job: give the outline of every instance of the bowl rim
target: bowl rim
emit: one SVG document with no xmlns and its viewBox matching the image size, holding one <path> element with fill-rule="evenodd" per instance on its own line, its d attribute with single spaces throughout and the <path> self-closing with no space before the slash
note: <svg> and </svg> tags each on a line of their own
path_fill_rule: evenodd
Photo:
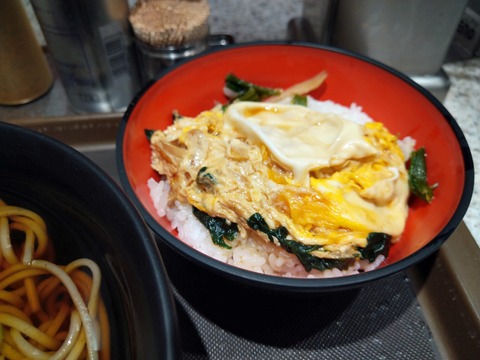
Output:
<svg viewBox="0 0 480 360">
<path fill-rule="evenodd" d="M 165 336 L 164 340 L 169 346 L 164 349 L 158 341 L 159 346 L 154 352 L 163 355 L 167 359 L 173 360 L 177 358 L 179 347 L 178 321 L 173 294 L 168 276 L 164 264 L 153 237 L 143 218 L 132 202 L 121 188 L 98 164 L 76 149 L 48 135 L 18 125 L 0 121 L 0 138 L 4 136 L 26 137 L 30 140 L 29 145 L 39 143 L 45 148 L 57 152 L 63 156 L 72 158 L 75 162 L 75 167 L 84 173 L 89 173 L 98 183 L 101 188 L 107 190 L 116 201 L 115 210 L 130 219 L 131 225 L 137 234 L 143 250 L 142 263 L 150 275 L 142 280 L 144 288 L 151 292 L 151 298 L 156 300 L 148 304 L 155 304 L 155 308 L 149 316 L 154 318 L 153 322 L 159 328 L 163 328 Z M 141 324 L 135 318 L 135 313 L 127 314 L 126 318 L 129 334 L 142 331 Z M 138 344 L 133 343 L 132 352 L 126 357 L 138 355 L 146 350 L 137 348 Z M 129 307 L 133 309 L 135 304 L 129 303 Z M 116 286 L 124 286 L 123 283 Z"/>
<path fill-rule="evenodd" d="M 132 101 L 121 120 L 116 141 L 116 154 L 117 168 L 120 181 L 126 193 L 137 207 L 158 240 L 203 268 L 229 278 L 234 278 L 244 284 L 271 290 L 277 290 L 301 293 L 315 293 L 323 291 L 352 289 L 397 273 L 409 268 L 436 252 L 455 230 L 462 220 L 469 206 L 473 192 L 474 180 L 473 158 L 467 141 L 459 125 L 442 103 L 427 90 L 403 73 L 381 62 L 358 53 L 328 45 L 299 41 L 256 41 L 212 48 L 163 70 L 156 79 L 145 84 Z M 196 250 L 179 240 L 157 222 L 146 209 L 138 198 L 128 179 L 123 156 L 123 147 L 124 137 L 128 121 L 135 107 L 152 86 L 165 75 L 178 70 L 184 65 L 195 61 L 200 58 L 236 49 L 263 46 L 281 46 L 304 47 L 339 53 L 373 65 L 388 72 L 414 88 L 430 101 L 441 114 L 450 127 L 458 141 L 461 149 L 465 174 L 462 194 L 453 215 L 441 231 L 427 244 L 418 251 L 392 264 L 368 272 L 342 277 L 313 279 L 293 278 L 273 276 L 257 273 L 232 266 L 212 258 Z"/>
</svg>

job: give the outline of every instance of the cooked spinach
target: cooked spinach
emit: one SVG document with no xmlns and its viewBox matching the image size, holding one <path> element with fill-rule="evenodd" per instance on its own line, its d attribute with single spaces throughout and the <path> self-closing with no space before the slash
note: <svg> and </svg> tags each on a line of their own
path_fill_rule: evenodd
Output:
<svg viewBox="0 0 480 360">
<path fill-rule="evenodd" d="M 311 271 L 313 269 L 317 269 L 321 271 L 333 268 L 346 269 L 355 259 L 329 259 L 317 257 L 311 254 L 312 251 L 321 250 L 322 247 L 318 245 L 306 245 L 293 240 L 287 239 L 288 232 L 286 228 L 282 226 L 275 229 L 270 229 L 264 218 L 258 213 L 254 213 L 247 221 L 248 225 L 254 230 L 262 232 L 266 234 L 269 240 L 273 242 L 275 237 L 284 250 L 295 255 L 299 260 L 307 271 Z"/>
<path fill-rule="evenodd" d="M 365 248 L 357 247 L 358 252 L 359 251 L 361 259 L 367 259 L 371 262 L 374 262 L 378 255 L 382 255 L 387 256 L 390 248 L 392 236 L 384 233 L 377 232 L 373 232 L 368 235 L 367 240 L 367 245 Z"/>
<path fill-rule="evenodd" d="M 236 100 L 245 101 L 260 101 L 270 96 L 279 94 L 279 91 L 277 89 L 259 86 L 249 82 L 243 80 L 239 78 L 233 74 L 228 74 L 225 79 L 225 86 L 236 94 L 234 98 L 230 101 Z"/>
<path fill-rule="evenodd" d="M 227 244 L 224 240 L 233 241 L 238 234 L 238 227 L 236 223 L 229 223 L 226 219 L 219 217 L 213 217 L 204 212 L 201 211 L 193 206 L 193 213 L 197 218 L 207 229 L 210 233 L 213 243 L 219 246 L 223 247 L 227 249 L 231 249 L 231 246 Z"/>
<path fill-rule="evenodd" d="M 196 178 L 196 182 L 199 187 L 204 191 L 207 191 L 211 189 L 216 183 L 216 181 L 214 177 L 211 173 L 207 172 L 207 167 L 202 167 L 199 171 Z"/>
<path fill-rule="evenodd" d="M 425 148 L 421 147 L 419 150 L 412 152 L 410 162 L 410 166 L 408 171 L 409 179 L 409 186 L 412 193 L 416 196 L 428 203 L 430 203 L 433 199 L 433 191 L 437 185 L 430 186 L 427 181 L 427 177 L 426 158 Z"/>
<path fill-rule="evenodd" d="M 293 96 L 291 103 L 295 105 L 307 106 L 307 97 L 303 95 L 299 95 L 297 94 Z"/>
<path fill-rule="evenodd" d="M 144 129 L 144 132 L 146 136 L 148 141 L 151 142 L 151 138 L 153 135 L 155 131 L 155 130 L 148 129 Z"/>
</svg>

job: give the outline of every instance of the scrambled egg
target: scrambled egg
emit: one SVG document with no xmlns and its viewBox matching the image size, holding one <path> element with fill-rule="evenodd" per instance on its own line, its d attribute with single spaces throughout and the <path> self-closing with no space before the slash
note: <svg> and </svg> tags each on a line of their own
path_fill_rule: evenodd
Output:
<svg viewBox="0 0 480 360">
<path fill-rule="evenodd" d="M 307 245 L 320 245 L 314 256 L 335 259 L 358 257 L 358 247 L 366 247 L 368 233 L 379 232 L 398 237 L 403 231 L 408 213 L 407 199 L 409 192 L 405 159 L 395 137 L 380 122 L 370 122 L 360 125 L 331 113 L 320 113 L 302 106 L 273 103 L 240 102 L 230 105 L 224 113 L 220 108 L 203 112 L 194 118 L 182 117 L 164 131 L 156 131 L 151 138 L 153 168 L 168 179 L 171 188 L 169 201 L 188 203 L 213 217 L 221 217 L 237 224 L 241 237 L 247 237 L 251 231 L 246 220 L 254 213 L 260 213 L 271 229 L 284 226 L 288 230 L 289 238 Z"/>
</svg>

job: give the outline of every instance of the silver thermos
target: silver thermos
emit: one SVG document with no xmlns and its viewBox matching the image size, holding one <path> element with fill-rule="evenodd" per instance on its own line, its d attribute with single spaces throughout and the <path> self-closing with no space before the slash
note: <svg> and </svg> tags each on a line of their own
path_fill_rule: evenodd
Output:
<svg viewBox="0 0 480 360">
<path fill-rule="evenodd" d="M 140 86 L 132 39 L 132 35 L 128 19 L 129 8 L 127 0 L 30 0 L 46 40 L 48 48 L 72 106 L 77 112 L 86 113 L 91 112 L 96 113 L 124 111 L 138 91 Z"/>
</svg>

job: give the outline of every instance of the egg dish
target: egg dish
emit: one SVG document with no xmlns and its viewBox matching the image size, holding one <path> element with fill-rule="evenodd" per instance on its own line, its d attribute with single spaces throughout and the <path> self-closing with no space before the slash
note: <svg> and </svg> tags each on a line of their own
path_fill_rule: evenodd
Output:
<svg viewBox="0 0 480 360">
<path fill-rule="evenodd" d="M 177 116 L 170 127 L 150 133 L 151 167 L 163 177 L 158 181 L 150 180 L 151 195 L 160 215 L 168 217 L 179 232 L 179 237 L 199 250 L 228 263 L 263 273 L 286 276 L 320 276 L 327 271 L 336 275 L 366 271 L 379 265 L 387 255 L 390 244 L 399 240 L 408 217 L 409 177 L 406 164 L 414 145 L 412 139 L 398 139 L 381 122 L 373 121 L 354 104 L 348 107 L 306 96 L 302 105 L 293 102 L 290 95 L 276 101 L 234 101 L 225 106 L 218 105 L 193 117 Z"/>
</svg>

